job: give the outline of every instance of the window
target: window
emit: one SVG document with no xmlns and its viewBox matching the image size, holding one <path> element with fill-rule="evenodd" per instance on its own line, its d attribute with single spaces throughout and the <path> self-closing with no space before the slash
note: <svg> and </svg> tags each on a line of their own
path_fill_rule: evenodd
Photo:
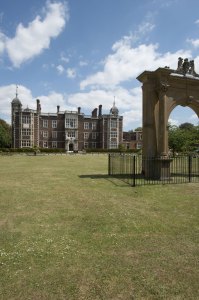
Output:
<svg viewBox="0 0 199 300">
<path fill-rule="evenodd" d="M 52 131 L 52 138 L 57 138 L 57 131 Z"/>
<path fill-rule="evenodd" d="M 22 129 L 22 136 L 30 136 L 31 134 L 31 130 L 29 129 Z"/>
<path fill-rule="evenodd" d="M 57 120 L 52 120 L 52 128 L 57 128 Z"/>
<path fill-rule="evenodd" d="M 68 131 L 67 134 L 68 138 L 69 137 L 75 138 L 76 136 L 76 132 L 74 131 Z"/>
<path fill-rule="evenodd" d="M 47 128 L 48 126 L 48 120 L 43 120 L 43 127 Z"/>
<path fill-rule="evenodd" d="M 31 146 L 30 141 L 31 140 L 22 140 L 22 147 L 30 147 Z"/>
<path fill-rule="evenodd" d="M 92 139 L 96 139 L 96 132 L 92 132 Z"/>
<path fill-rule="evenodd" d="M 31 122 L 30 116 L 22 116 L 22 123 L 25 124 L 30 124 Z"/>
<path fill-rule="evenodd" d="M 86 132 L 84 134 L 84 139 L 88 139 L 89 138 L 89 134 L 90 133 Z"/>
<path fill-rule="evenodd" d="M 111 131 L 110 136 L 112 138 L 117 138 L 117 131 Z"/>
<path fill-rule="evenodd" d="M 43 143 L 43 148 L 48 148 L 48 143 L 49 142 L 45 141 Z"/>
<path fill-rule="evenodd" d="M 87 143 L 89 142 L 84 142 L 84 148 L 87 149 L 89 144 Z"/>
<path fill-rule="evenodd" d="M 52 148 L 57 148 L 57 143 L 58 142 L 54 141 L 52 143 Z"/>
<path fill-rule="evenodd" d="M 110 125 L 111 128 L 117 128 L 117 120 L 111 120 Z"/>
<path fill-rule="evenodd" d="M 137 149 L 141 149 L 142 147 L 142 143 L 137 143 L 136 147 Z"/>
<path fill-rule="evenodd" d="M 92 142 L 92 148 L 96 148 L 96 142 Z"/>
<path fill-rule="evenodd" d="M 95 130 L 96 128 L 96 122 L 93 122 L 92 125 L 92 130 Z"/>
<path fill-rule="evenodd" d="M 110 149 L 117 149 L 118 147 L 117 142 L 110 142 Z"/>
<path fill-rule="evenodd" d="M 77 128 L 77 119 L 73 118 L 68 118 L 67 117 L 66 122 L 65 126 L 66 124 L 66 128 Z"/>
<path fill-rule="evenodd" d="M 89 123 L 88 122 L 84 122 L 84 129 L 89 129 Z"/>
<path fill-rule="evenodd" d="M 48 138 L 48 131 L 43 131 L 43 136 L 44 138 Z"/>
</svg>

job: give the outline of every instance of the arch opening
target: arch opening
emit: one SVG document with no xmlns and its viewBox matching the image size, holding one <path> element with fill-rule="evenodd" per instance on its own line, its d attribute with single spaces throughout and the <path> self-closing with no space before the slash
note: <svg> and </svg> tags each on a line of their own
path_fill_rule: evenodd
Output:
<svg viewBox="0 0 199 300">
<path fill-rule="evenodd" d="M 197 115 L 193 109 L 189 107 L 188 106 L 184 107 L 180 105 L 176 105 L 171 112 L 169 116 L 168 121 L 169 124 L 178 126 L 184 123 L 190 123 L 194 125 L 195 126 L 197 126 L 199 121 Z"/>
<path fill-rule="evenodd" d="M 73 151 L 74 150 L 74 146 L 73 143 L 70 143 L 69 146 L 69 151 Z"/>
</svg>

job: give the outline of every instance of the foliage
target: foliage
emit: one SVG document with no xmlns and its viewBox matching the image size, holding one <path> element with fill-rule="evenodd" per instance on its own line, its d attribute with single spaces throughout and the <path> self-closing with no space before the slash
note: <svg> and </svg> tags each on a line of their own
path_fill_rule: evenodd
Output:
<svg viewBox="0 0 199 300">
<path fill-rule="evenodd" d="M 180 125 L 179 124 L 179 128 L 183 130 L 183 129 L 186 130 L 193 130 L 194 129 L 194 125 L 191 123 L 186 122 L 184 123 Z"/>
<path fill-rule="evenodd" d="M 0 119 L 0 148 L 4 148 L 12 146 L 11 145 L 11 126 L 4 121 L 5 120 Z"/>
<path fill-rule="evenodd" d="M 174 153 L 177 152 L 182 152 L 187 153 L 193 151 L 197 149 L 197 145 L 199 142 L 199 126 L 195 126 L 192 124 L 188 123 L 184 123 L 179 126 L 180 127 L 173 125 L 174 126 L 169 125 L 168 127 L 169 135 L 169 147 Z"/>
<path fill-rule="evenodd" d="M 138 127 L 133 131 L 142 131 L 142 127 Z"/>
</svg>

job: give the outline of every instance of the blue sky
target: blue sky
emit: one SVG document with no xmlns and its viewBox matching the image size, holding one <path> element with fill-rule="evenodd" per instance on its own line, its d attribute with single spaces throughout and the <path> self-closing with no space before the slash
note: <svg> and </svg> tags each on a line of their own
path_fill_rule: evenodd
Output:
<svg viewBox="0 0 199 300">
<path fill-rule="evenodd" d="M 141 85 L 135 78 L 145 70 L 155 70 L 159 67 L 169 66 L 176 69 L 179 56 L 195 60 L 195 69 L 199 74 L 199 0 L 80 0 L 56 1 L 36 0 L 32 1 L 22 0 L 7 0 L 0 3 L 0 117 L 10 123 L 10 104 L 16 93 L 16 85 L 18 85 L 18 96 L 24 107 L 36 108 L 36 98 L 40 99 L 43 112 L 56 112 L 56 106 L 60 104 L 60 110 L 75 110 L 80 106 L 85 114 L 90 114 L 92 110 L 102 104 L 104 113 L 109 113 L 115 97 L 116 105 L 124 119 L 124 130 L 130 130 L 142 125 L 142 94 Z M 196 114 L 190 108 L 176 108 L 169 117 L 172 123 L 178 125 L 185 122 L 191 122 L 196 125 L 198 121 Z"/>
</svg>

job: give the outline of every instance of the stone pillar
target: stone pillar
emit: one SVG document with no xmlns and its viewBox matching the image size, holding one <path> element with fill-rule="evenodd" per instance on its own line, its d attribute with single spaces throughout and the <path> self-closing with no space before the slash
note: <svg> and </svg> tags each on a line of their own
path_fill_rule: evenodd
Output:
<svg viewBox="0 0 199 300">
<path fill-rule="evenodd" d="M 155 157 L 157 154 L 157 143 L 156 134 L 155 117 L 155 113 L 157 101 L 157 95 L 154 91 L 153 84 L 151 83 L 144 83 L 142 88 L 143 90 L 143 156 L 151 157 Z"/>
<path fill-rule="evenodd" d="M 159 129 L 158 149 L 158 156 L 163 157 L 168 156 L 168 150 L 167 131 L 167 120 L 166 105 L 167 97 L 165 92 L 164 90 L 159 93 L 159 127 L 158 125 Z"/>
</svg>

